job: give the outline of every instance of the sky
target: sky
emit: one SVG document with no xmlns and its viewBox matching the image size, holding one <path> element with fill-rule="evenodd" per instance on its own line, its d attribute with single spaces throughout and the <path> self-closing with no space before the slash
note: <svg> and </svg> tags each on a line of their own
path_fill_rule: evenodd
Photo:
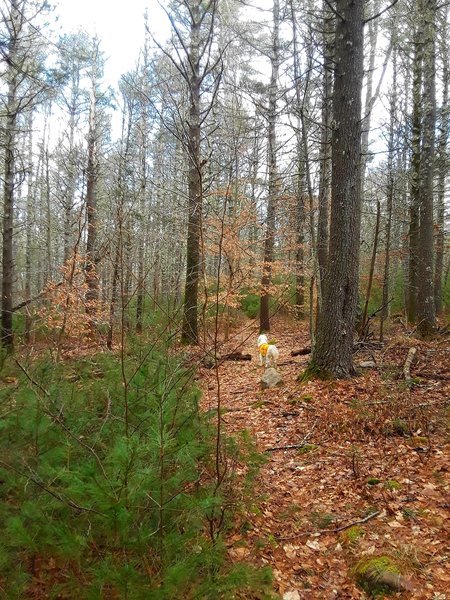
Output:
<svg viewBox="0 0 450 600">
<path fill-rule="evenodd" d="M 57 0 L 55 13 L 58 17 L 58 22 L 62 32 L 66 33 L 77 30 L 81 27 L 91 34 L 97 34 L 101 41 L 100 46 L 108 60 L 105 67 L 105 79 L 111 84 L 115 84 L 121 75 L 134 67 L 144 40 L 144 20 L 143 16 L 146 8 L 148 7 L 150 29 L 156 33 L 159 38 L 168 27 L 167 18 L 156 0 Z"/>
</svg>

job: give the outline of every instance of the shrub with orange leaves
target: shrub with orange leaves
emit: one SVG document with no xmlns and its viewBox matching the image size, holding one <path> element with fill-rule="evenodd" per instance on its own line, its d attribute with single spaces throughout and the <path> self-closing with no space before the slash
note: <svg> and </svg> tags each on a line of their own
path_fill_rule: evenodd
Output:
<svg viewBox="0 0 450 600">
<path fill-rule="evenodd" d="M 84 270 L 85 260 L 80 254 L 75 254 L 59 268 L 63 279 L 58 283 L 51 281 L 47 283 L 41 308 L 37 311 L 37 315 L 45 329 L 49 331 L 53 337 L 55 342 L 59 345 L 63 338 L 79 341 L 86 337 L 91 340 L 98 327 L 108 322 L 106 306 L 99 300 L 87 300 L 86 296 L 88 289 Z"/>
</svg>

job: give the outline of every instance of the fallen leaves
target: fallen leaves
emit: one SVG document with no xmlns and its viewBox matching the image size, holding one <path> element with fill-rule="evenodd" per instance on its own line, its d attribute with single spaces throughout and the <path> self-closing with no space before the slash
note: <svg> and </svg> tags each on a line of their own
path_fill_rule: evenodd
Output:
<svg viewBox="0 0 450 600">
<path fill-rule="evenodd" d="M 429 373 L 446 373 L 448 357 L 442 345 L 436 353 L 431 344 L 400 339 L 389 345 L 372 352 L 379 369 L 366 371 L 354 380 L 298 383 L 296 378 L 309 357 L 298 357 L 294 363 L 280 366 L 285 384 L 282 388 L 261 392 L 259 388 L 260 371 L 251 363 L 225 363 L 220 367 L 221 405 L 231 410 L 226 419 L 226 429 L 231 432 L 246 428 L 256 437 L 259 449 L 281 448 L 266 454 L 268 462 L 261 471 L 258 486 L 260 513 L 252 516 L 252 529 L 245 534 L 245 547 L 230 550 L 231 559 L 271 565 L 282 600 L 362 599 L 365 595 L 356 586 L 351 570 L 359 558 L 380 555 L 387 551 L 397 557 L 406 577 L 419 581 L 418 591 L 398 592 L 401 599 L 428 600 L 450 590 L 449 557 L 445 550 L 450 530 L 448 515 L 449 477 L 450 464 L 444 424 L 450 386 L 443 378 L 436 384 L 414 382 L 415 369 Z M 308 343 L 306 333 L 300 332 L 298 323 L 286 327 L 279 323 L 274 334 L 283 360 L 292 350 Z M 205 392 L 203 400 L 205 407 L 215 407 L 217 390 L 211 374 L 205 370 L 203 374 Z M 408 347 L 417 346 L 416 360 L 411 368 L 412 386 L 405 386 L 402 370 Z M 351 544 L 343 541 L 339 529 L 355 522 L 363 531 Z M 239 345 L 238 333 L 229 346 L 256 355 L 253 337 Z M 311 431 L 306 443 L 316 446 L 314 451 L 301 454 L 295 446 Z M 321 529 L 319 520 L 310 521 L 313 514 L 335 516 L 332 522 Z M 369 478 L 379 479 L 379 485 L 366 485 Z M 419 563 L 408 548 L 412 548 L 420 558 Z M 400 379 L 390 379 L 390 372 Z M 365 519 L 376 512 L 376 518 Z"/>
</svg>

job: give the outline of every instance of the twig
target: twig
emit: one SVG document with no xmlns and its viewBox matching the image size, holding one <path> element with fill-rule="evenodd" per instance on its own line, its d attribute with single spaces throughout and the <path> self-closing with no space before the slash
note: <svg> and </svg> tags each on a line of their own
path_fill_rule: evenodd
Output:
<svg viewBox="0 0 450 600">
<path fill-rule="evenodd" d="M 373 20 L 379 17 L 390 9 L 397 4 L 398 0 L 394 0 L 390 5 L 386 7 L 382 10 L 376 14 L 369 18 L 364 20 L 364 25 Z"/>
<path fill-rule="evenodd" d="M 298 444 L 294 444 L 282 446 L 276 446 L 269 448 L 266 449 L 265 452 L 272 452 L 280 450 L 301 449 L 306 443 L 307 441 L 312 435 L 316 426 L 317 422 L 318 421 L 315 421 L 311 430 L 311 431 L 306 434 L 302 441 Z"/>
<path fill-rule="evenodd" d="M 34 380 L 21 363 L 16 359 L 15 358 L 15 362 L 17 365 L 25 375 L 29 381 L 48 397 L 50 396 L 49 392 L 38 382 Z"/>
<path fill-rule="evenodd" d="M 336 533 L 338 533 L 351 527 L 355 525 L 363 524 L 372 519 L 376 517 L 380 514 L 380 511 L 376 511 L 361 519 L 352 522 L 348 524 L 335 529 L 329 530 L 328 531 Z"/>
<path fill-rule="evenodd" d="M 351 522 L 346 525 L 337 528 L 329 529 L 322 529 L 313 531 L 309 530 L 308 531 L 300 532 L 292 536 L 282 537 L 278 537 L 277 540 L 281 541 L 285 541 L 298 538 L 298 537 L 321 534 L 326 533 L 338 533 L 356 525 L 363 524 L 376 517 L 380 514 L 380 511 L 376 511 L 361 519 Z"/>
</svg>

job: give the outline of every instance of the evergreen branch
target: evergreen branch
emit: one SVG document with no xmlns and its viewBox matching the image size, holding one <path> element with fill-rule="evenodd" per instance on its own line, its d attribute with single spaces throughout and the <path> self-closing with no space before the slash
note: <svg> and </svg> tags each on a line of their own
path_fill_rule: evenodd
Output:
<svg viewBox="0 0 450 600">
<path fill-rule="evenodd" d="M 50 396 L 49 392 L 38 382 L 31 377 L 31 376 L 22 364 L 16 359 L 15 358 L 15 362 L 20 369 L 25 375 L 29 381 L 43 393 L 48 397 Z"/>
<path fill-rule="evenodd" d="M 34 477 L 28 474 L 24 473 L 12 465 L 9 464 L 0 459 L 0 465 L 9 470 L 14 472 L 20 476 L 34 483 L 38 487 L 56 499 L 74 509 L 85 512 L 89 512 L 97 514 L 101 516 L 106 517 L 107 515 L 95 509 L 79 505 L 74 501 L 64 497 L 49 488 L 40 481 Z"/>
</svg>

